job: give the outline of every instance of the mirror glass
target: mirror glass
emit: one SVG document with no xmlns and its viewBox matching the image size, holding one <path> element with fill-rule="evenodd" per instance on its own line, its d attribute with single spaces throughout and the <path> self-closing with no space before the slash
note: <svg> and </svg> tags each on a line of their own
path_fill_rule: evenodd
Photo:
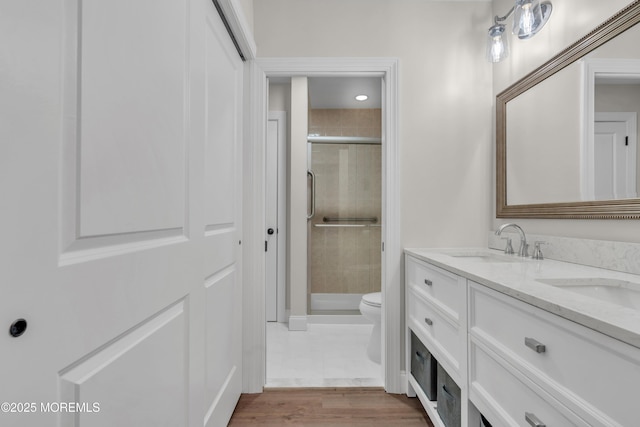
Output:
<svg viewBox="0 0 640 427">
<path fill-rule="evenodd" d="M 640 216 L 640 164 L 638 144 L 640 107 L 640 50 L 637 46 L 640 35 L 640 24 L 636 24 L 640 10 L 637 0 L 623 14 L 619 14 L 599 27 L 587 36 L 499 95 L 497 102 L 498 202 L 497 211 L 498 217 L 518 216 L 523 217 L 564 217 L 567 213 L 564 208 L 571 206 L 571 217 L 581 217 L 580 205 L 598 209 L 598 213 L 587 217 L 608 217 L 607 208 L 598 205 L 617 205 L 616 201 L 623 201 L 631 213 Z M 611 39 L 602 44 L 598 39 L 603 33 Z M 625 18 L 627 27 L 621 28 L 621 15 Z M 629 18 L 634 21 L 634 25 L 628 25 Z"/>
<path fill-rule="evenodd" d="M 539 203 L 553 203 L 580 200 L 580 135 L 581 131 L 580 102 L 580 66 L 574 63 L 507 103 L 507 201 L 508 205 Z"/>
</svg>

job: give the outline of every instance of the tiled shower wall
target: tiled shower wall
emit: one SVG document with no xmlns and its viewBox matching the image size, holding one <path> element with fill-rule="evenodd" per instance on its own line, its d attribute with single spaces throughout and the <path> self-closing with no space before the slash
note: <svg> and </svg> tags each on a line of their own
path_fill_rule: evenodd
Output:
<svg viewBox="0 0 640 427">
<path fill-rule="evenodd" d="M 381 109 L 311 109 L 309 112 L 309 119 L 308 123 L 309 131 L 309 135 L 322 136 L 348 136 L 371 137 L 381 137 Z"/>
<path fill-rule="evenodd" d="M 312 168 L 316 176 L 316 215 L 309 223 L 309 293 L 365 293 L 381 291 L 381 145 L 347 144 L 314 144 L 312 146 Z M 359 109 L 355 110 L 339 109 L 318 109 L 309 111 L 309 133 L 321 136 L 356 136 L 379 137 L 381 132 L 381 109 Z M 377 223 L 363 227 L 316 227 L 315 224 L 323 224 L 323 217 L 360 218 L 376 217 Z"/>
</svg>

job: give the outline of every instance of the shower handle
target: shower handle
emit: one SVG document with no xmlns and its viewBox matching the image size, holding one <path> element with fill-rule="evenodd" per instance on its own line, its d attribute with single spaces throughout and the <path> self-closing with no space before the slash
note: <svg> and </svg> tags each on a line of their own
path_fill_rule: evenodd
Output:
<svg viewBox="0 0 640 427">
<path fill-rule="evenodd" d="M 308 220 L 313 218 L 315 214 L 315 188 L 316 190 L 315 183 L 315 174 L 310 170 L 307 171 L 307 176 L 312 178 L 311 179 L 311 211 L 307 216 Z"/>
</svg>

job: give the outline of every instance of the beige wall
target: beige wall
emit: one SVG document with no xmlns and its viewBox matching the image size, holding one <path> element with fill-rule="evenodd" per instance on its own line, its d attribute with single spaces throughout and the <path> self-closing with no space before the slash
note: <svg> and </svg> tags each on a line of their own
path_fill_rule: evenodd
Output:
<svg viewBox="0 0 640 427">
<path fill-rule="evenodd" d="M 553 10 L 551 18 L 542 30 L 533 38 L 526 40 L 519 40 L 513 35 L 510 39 L 511 55 L 504 61 L 493 65 L 494 77 L 494 93 L 498 93 L 539 66 L 571 44 L 584 36 L 596 26 L 630 3 L 630 0 L 554 0 L 553 5 Z M 503 16 L 513 5 L 513 0 L 492 0 L 493 14 Z M 509 29 L 512 22 L 512 18 L 508 18 L 507 24 Z M 491 21 L 485 27 L 491 26 Z"/>
<path fill-rule="evenodd" d="M 287 270 L 290 287 L 290 310 L 291 316 L 307 316 L 307 310 L 307 210 L 307 171 L 306 158 L 308 123 L 307 115 L 308 105 L 308 83 L 306 77 L 292 77 L 291 82 L 291 123 L 290 127 L 291 131 L 289 154 L 290 158 L 289 167 L 288 193 L 289 197 L 288 201 L 289 207 L 287 218 L 289 218 L 288 241 L 288 257 Z"/>
<path fill-rule="evenodd" d="M 565 0 L 553 2 L 553 13 L 551 19 L 539 34 L 527 41 L 511 40 L 511 56 L 504 61 L 493 66 L 493 74 L 494 96 L 571 44 L 587 34 L 596 26 L 630 3 L 629 0 Z M 543 234 L 572 237 L 633 242 L 640 242 L 640 222 L 631 220 L 584 220 L 518 219 L 517 222 L 529 233 Z M 504 15 L 513 4 L 513 0 L 492 0 L 494 14 Z M 510 219 L 496 219 L 491 223 L 494 229 Z M 562 91 L 558 96 L 567 96 Z M 495 190 L 491 199 L 495 200 Z"/>
<path fill-rule="evenodd" d="M 254 19 L 253 4 L 253 0 L 237 0 L 240 5 L 243 14 L 248 24 L 251 31 L 253 31 Z"/>
<path fill-rule="evenodd" d="M 566 0 L 555 2 L 552 18 L 541 32 L 529 41 L 512 40 L 510 58 L 498 64 L 490 65 L 484 61 L 484 38 L 493 14 L 503 15 L 512 6 L 512 0 L 493 0 L 490 4 L 482 2 L 430 2 L 418 0 L 262 0 L 254 2 L 254 31 L 259 57 L 354 56 L 383 56 L 400 58 L 399 126 L 400 132 L 402 246 L 456 246 L 485 244 L 487 229 L 496 227 L 509 219 L 495 219 L 494 161 L 493 112 L 495 95 L 587 33 L 598 24 L 628 4 L 628 0 Z M 519 219 L 519 223 L 530 233 L 626 241 L 640 241 L 640 222 L 620 220 L 553 220 Z"/>
<path fill-rule="evenodd" d="M 486 245 L 486 233 L 491 221 L 492 205 L 492 122 L 491 67 L 484 59 L 485 32 L 491 22 L 490 2 L 438 2 L 414 0 L 260 0 L 254 3 L 254 31 L 259 57 L 395 57 L 399 59 L 399 140 L 402 246 L 457 246 Z"/>
</svg>

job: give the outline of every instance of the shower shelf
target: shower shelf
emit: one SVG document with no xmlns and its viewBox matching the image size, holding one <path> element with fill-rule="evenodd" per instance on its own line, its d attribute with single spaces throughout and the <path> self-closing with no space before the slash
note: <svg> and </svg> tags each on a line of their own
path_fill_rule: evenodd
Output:
<svg viewBox="0 0 640 427">
<path fill-rule="evenodd" d="M 321 227 L 329 228 L 333 227 L 350 228 L 356 227 L 360 228 L 365 227 L 381 227 L 381 225 L 379 224 L 324 224 L 320 223 L 318 224 L 314 224 L 315 227 Z"/>
<path fill-rule="evenodd" d="M 338 217 L 323 217 L 323 221 L 324 223 L 335 222 L 364 222 L 377 223 L 378 219 L 377 217 L 346 217 L 342 218 Z"/>
<path fill-rule="evenodd" d="M 364 137 L 342 136 L 328 136 L 308 135 L 307 140 L 310 143 L 337 144 L 356 144 L 377 145 L 381 144 L 381 137 Z"/>
<path fill-rule="evenodd" d="M 341 218 L 323 217 L 323 223 L 314 224 L 315 227 L 380 227 L 381 225 L 377 223 L 379 218 L 375 217 L 361 217 Z"/>
</svg>

